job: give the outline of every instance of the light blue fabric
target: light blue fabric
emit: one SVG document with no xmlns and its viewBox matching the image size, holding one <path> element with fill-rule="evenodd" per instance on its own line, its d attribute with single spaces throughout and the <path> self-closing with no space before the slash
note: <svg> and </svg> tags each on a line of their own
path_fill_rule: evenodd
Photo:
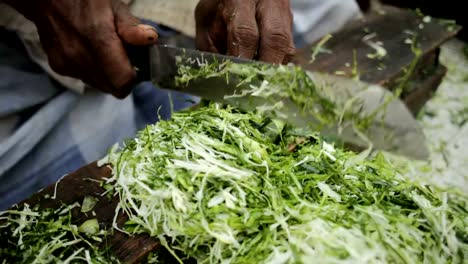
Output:
<svg viewBox="0 0 468 264">
<path fill-rule="evenodd" d="M 55 182 L 64 175 L 104 156 L 113 144 L 135 136 L 136 132 L 148 124 L 158 122 L 158 117 L 169 118 L 171 114 L 169 92 L 155 88 L 151 83 L 143 83 L 134 88 L 133 93 L 124 100 L 119 100 L 109 95 L 90 89 L 82 95 L 76 94 L 53 81 L 38 67 L 30 60 L 20 41 L 13 32 L 0 29 L 0 124 L 0 129 L 10 127 L 9 131 L 2 131 L 0 141 L 0 210 L 6 209 L 13 204 L 25 199 L 33 193 Z M 172 93 L 175 111 L 191 106 L 196 98 L 178 93 Z M 161 28 L 159 34 L 173 34 L 175 33 Z M 14 122 L 8 126 L 3 123 Z"/>
</svg>

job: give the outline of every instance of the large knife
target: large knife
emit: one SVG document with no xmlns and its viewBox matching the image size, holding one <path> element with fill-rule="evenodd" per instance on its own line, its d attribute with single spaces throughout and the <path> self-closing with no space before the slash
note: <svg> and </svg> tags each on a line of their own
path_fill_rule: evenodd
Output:
<svg viewBox="0 0 468 264">
<path fill-rule="evenodd" d="M 373 119 L 364 131 L 357 128 L 351 123 L 342 122 L 326 127 L 318 126 L 318 121 L 312 112 L 303 109 L 287 98 L 280 98 L 282 106 L 280 110 L 267 112 L 272 117 L 279 118 L 292 126 L 313 131 L 318 129 L 322 134 L 335 137 L 352 146 L 364 149 L 370 146 L 374 148 L 416 159 L 425 160 L 429 156 L 424 133 L 419 125 L 404 103 L 383 87 L 333 75 L 315 72 L 308 72 L 309 77 L 319 86 L 323 87 L 322 94 L 334 102 L 342 104 L 352 98 L 354 102 L 358 102 L 358 107 L 353 106 L 349 110 L 360 116 L 365 117 L 373 116 Z M 217 102 L 226 103 L 248 111 L 253 110 L 272 102 L 266 102 L 263 97 L 247 96 L 230 96 L 239 93 L 240 90 L 250 88 L 239 84 L 242 80 L 231 80 L 227 82 L 225 78 L 215 77 L 198 79 L 183 87 L 176 84 L 175 80 L 181 63 L 191 67 L 198 67 L 200 62 L 207 63 L 229 61 L 242 64 L 259 62 L 233 57 L 164 45 L 155 45 L 146 50 L 141 49 L 129 51 L 131 60 L 138 70 L 139 81 L 151 81 L 161 89 L 175 90 Z M 279 67 L 276 65 L 268 65 L 268 67 Z"/>
</svg>

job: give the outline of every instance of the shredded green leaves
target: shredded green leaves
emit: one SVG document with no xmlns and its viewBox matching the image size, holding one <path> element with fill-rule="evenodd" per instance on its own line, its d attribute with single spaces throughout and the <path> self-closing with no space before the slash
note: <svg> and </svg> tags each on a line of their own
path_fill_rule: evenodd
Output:
<svg viewBox="0 0 468 264">
<path fill-rule="evenodd" d="M 287 97 L 302 108 L 315 111 L 317 119 L 325 125 L 338 122 L 345 115 L 342 108 L 321 93 L 303 70 L 293 66 L 280 66 L 274 70 L 262 65 L 241 65 L 225 62 L 204 65 L 196 69 L 186 66 L 180 66 L 177 82 L 182 86 L 198 78 L 224 77 L 228 82 L 233 75 L 252 88 L 241 92 L 264 97 L 268 103 L 252 112 L 241 111 L 235 107 L 209 103 L 196 109 L 175 113 L 171 120 L 151 125 L 140 131 L 135 139 L 127 140 L 122 147 L 116 146 L 99 164 L 112 164 L 112 178 L 105 184 L 108 194 L 120 196 L 113 227 L 118 230 L 117 215 L 123 211 L 129 218 L 122 231 L 131 234 L 146 233 L 157 238 L 172 256 L 181 263 L 191 258 L 200 263 L 464 263 L 468 258 L 468 196 L 455 189 L 445 189 L 408 180 L 402 170 L 380 153 L 368 159 L 369 153 L 358 154 L 341 149 L 318 134 L 300 131 L 280 120 L 268 118 L 263 113 L 281 108 L 278 98 Z M 11 210 L 0 214 L 0 233 L 2 237 L 0 256 L 9 263 L 56 263 L 60 262 L 115 263 L 114 259 L 102 253 L 93 243 L 102 243 L 105 232 L 100 230 L 97 219 L 91 219 L 78 226 L 72 223 L 70 210 L 77 205 L 51 210 L 30 209 L 27 205 L 20 211 Z M 82 212 L 91 212 L 98 200 L 87 196 L 83 201 Z M 147 259 L 148 263 L 161 263 L 165 261 L 154 251 Z"/>
<path fill-rule="evenodd" d="M 108 232 L 99 229 L 97 219 L 89 220 L 79 227 L 72 222 L 71 210 L 80 205 L 76 204 L 68 206 L 63 206 L 55 210 L 49 209 L 30 208 L 27 204 L 16 210 L 11 210 L 0 213 L 0 257 L 1 263 L 91 263 L 95 264 L 100 263 L 118 263 L 117 260 L 102 249 L 96 246 L 96 242 L 101 243 Z"/>
<path fill-rule="evenodd" d="M 91 219 L 86 221 L 81 225 L 79 226 L 78 231 L 86 234 L 93 235 L 98 233 L 99 231 L 99 224 L 97 219 Z"/>
<path fill-rule="evenodd" d="M 122 198 L 118 208 L 129 215 L 130 219 L 125 229 L 128 233 L 147 233 L 160 239 L 163 245 L 181 261 L 188 257 L 195 259 L 198 263 L 437 263 L 464 263 L 468 255 L 467 196 L 454 190 L 445 190 L 409 181 L 381 155 L 366 160 L 352 152 L 336 148 L 316 135 L 298 135 L 282 123 L 264 118 L 257 114 L 240 112 L 234 108 L 214 104 L 200 109 L 175 114 L 171 120 L 152 125 L 141 131 L 136 139 L 128 142 L 123 148 L 115 149 L 107 158 L 113 165 L 113 179 L 117 194 Z"/>
<path fill-rule="evenodd" d="M 343 114 L 346 101 L 339 105 L 332 101 L 324 88 L 315 84 L 306 71 L 294 65 L 280 65 L 277 67 L 272 67 L 262 64 L 240 64 L 229 61 L 211 63 L 199 62 L 198 66 L 194 67 L 188 63 L 181 63 L 179 67 L 176 83 L 177 87 L 184 87 L 190 85 L 194 81 L 201 79 L 211 78 L 215 77 L 225 79 L 228 84 L 234 80 L 241 80 L 235 85 L 239 88 L 234 95 L 225 96 L 226 101 L 230 104 L 235 104 L 239 102 L 245 103 L 244 98 L 248 97 L 254 100 L 261 100 L 262 103 L 256 102 L 246 107 L 264 114 L 274 113 L 275 117 L 289 118 L 284 113 L 288 113 L 292 111 L 297 111 L 298 115 L 307 115 L 312 117 L 317 120 L 313 125 L 316 130 L 338 123 L 340 118 Z M 292 106 L 284 104 L 291 100 L 295 108 L 289 108 Z"/>
<path fill-rule="evenodd" d="M 336 83 L 331 84 L 317 73 L 312 74 L 295 65 L 279 65 L 275 67 L 259 63 L 245 64 L 234 63 L 230 61 L 216 61 L 209 63 L 205 61 L 198 61 L 194 62 L 188 59 L 179 58 L 179 65 L 178 74 L 175 79 L 175 85 L 183 91 L 184 87 L 196 84 L 200 80 L 215 78 L 222 84 L 224 79 L 228 85 L 233 81 L 236 88 L 233 95 L 227 95 L 223 98 L 227 104 L 247 111 L 256 112 L 266 117 L 277 119 L 294 126 L 301 130 L 306 134 L 325 131 L 327 135 L 335 137 L 348 130 L 344 133 L 358 133 L 365 142 L 351 142 L 365 148 L 369 147 L 367 136 L 370 127 L 383 125 L 380 121 L 389 103 L 393 101 L 393 96 L 387 95 L 383 104 L 372 112 L 362 111 L 364 102 L 360 95 L 371 87 L 366 85 L 357 85 L 343 89 L 336 88 Z"/>
<path fill-rule="evenodd" d="M 325 48 L 325 44 L 333 37 L 331 34 L 327 34 L 318 41 L 316 45 L 312 48 L 311 52 L 311 60 L 308 62 L 311 63 L 315 62 L 316 59 L 319 54 L 324 53 L 330 54 L 333 52 L 330 50 Z"/>
<path fill-rule="evenodd" d="M 86 196 L 83 200 L 82 206 L 81 207 L 81 211 L 82 213 L 86 213 L 92 211 L 95 206 L 99 200 L 98 198 L 90 196 Z"/>
</svg>

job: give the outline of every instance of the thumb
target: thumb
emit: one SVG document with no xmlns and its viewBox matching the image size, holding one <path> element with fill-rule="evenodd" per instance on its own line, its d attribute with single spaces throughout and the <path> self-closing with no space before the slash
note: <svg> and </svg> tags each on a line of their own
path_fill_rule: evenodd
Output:
<svg viewBox="0 0 468 264">
<path fill-rule="evenodd" d="M 158 38 L 157 30 L 153 27 L 148 25 L 140 24 L 140 21 L 131 14 L 128 8 L 125 4 L 120 1 L 114 1 L 113 6 L 114 11 L 115 21 L 117 32 L 122 41 L 128 44 L 132 45 L 141 46 L 154 44 Z"/>
</svg>

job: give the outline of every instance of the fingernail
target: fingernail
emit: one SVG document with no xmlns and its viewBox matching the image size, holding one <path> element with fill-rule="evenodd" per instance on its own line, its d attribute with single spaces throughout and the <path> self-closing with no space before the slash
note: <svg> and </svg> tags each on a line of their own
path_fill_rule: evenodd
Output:
<svg viewBox="0 0 468 264">
<path fill-rule="evenodd" d="M 153 27 L 149 25 L 143 24 L 139 24 L 138 27 L 145 31 L 150 31 L 150 30 L 155 32 L 157 33 L 156 29 Z"/>
</svg>

